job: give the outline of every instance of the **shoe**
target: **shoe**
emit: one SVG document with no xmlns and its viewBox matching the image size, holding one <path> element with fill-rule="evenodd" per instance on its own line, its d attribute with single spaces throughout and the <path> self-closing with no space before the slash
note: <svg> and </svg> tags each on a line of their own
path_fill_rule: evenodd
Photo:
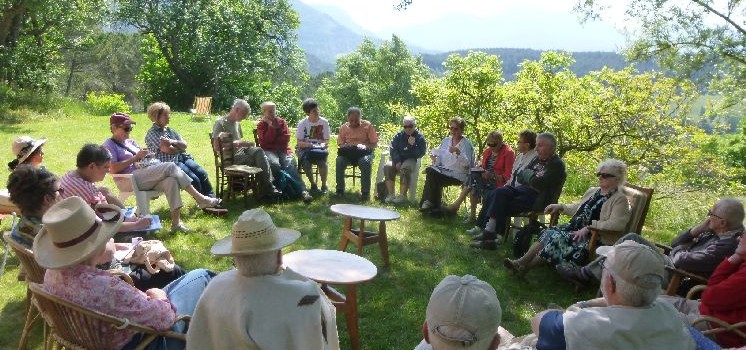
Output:
<svg viewBox="0 0 746 350">
<path fill-rule="evenodd" d="M 278 197 L 282 196 L 283 192 L 282 191 L 278 189 L 273 186 L 271 191 L 267 194 L 267 196 L 272 197 Z"/>
<path fill-rule="evenodd" d="M 508 270 L 512 271 L 514 275 L 522 275 L 525 273 L 525 269 L 523 265 L 522 265 L 516 260 L 512 260 L 508 258 L 504 258 L 503 264 Z"/>
<path fill-rule="evenodd" d="M 172 226 L 171 229 L 171 233 L 175 233 L 180 232 L 187 233 L 192 232 L 192 229 L 191 229 L 187 227 L 182 223 L 178 223 L 178 224 Z"/>
<path fill-rule="evenodd" d="M 484 238 L 488 236 L 493 237 L 496 235 L 495 234 L 485 230 L 482 230 L 480 234 L 477 235 L 472 238 L 473 241 L 482 241 L 486 239 Z M 494 240 L 497 238 L 488 238 L 488 240 Z"/>
<path fill-rule="evenodd" d="M 198 207 L 201 209 L 217 207 L 219 206 L 222 200 L 218 198 L 209 198 L 209 197 L 204 200 L 198 202 Z"/>
<path fill-rule="evenodd" d="M 556 265 L 556 270 L 561 277 L 566 280 L 572 283 L 579 289 L 584 289 L 590 287 L 591 283 L 591 279 L 586 275 L 582 272 L 582 268 L 579 268 L 571 264 L 564 263 Z"/>
<path fill-rule="evenodd" d="M 430 210 L 434 207 L 433 203 L 428 200 L 424 200 L 419 210 L 422 212 L 425 212 Z"/>
<path fill-rule="evenodd" d="M 389 195 L 384 198 L 384 203 L 390 204 L 394 203 L 394 199 L 396 196 L 392 194 Z"/>
<path fill-rule="evenodd" d="M 470 243 L 471 248 L 490 250 L 496 250 L 497 248 L 497 244 L 495 240 L 483 240 L 479 241 L 474 241 Z"/>
<path fill-rule="evenodd" d="M 321 188 L 321 193 L 323 194 L 327 194 L 329 191 L 328 187 L 325 185 L 324 184 Z"/>
<path fill-rule="evenodd" d="M 473 228 L 466 230 L 466 234 L 473 236 L 476 235 L 480 234 L 482 232 L 482 228 L 481 228 L 478 226 L 474 226 Z"/>
<path fill-rule="evenodd" d="M 368 193 L 362 193 L 361 196 L 361 201 L 364 202 L 368 202 L 370 199 L 370 194 Z"/>
<path fill-rule="evenodd" d="M 318 193 L 319 191 L 319 189 L 317 185 L 315 184 L 314 183 L 311 187 L 310 192 L 313 193 Z"/>
<path fill-rule="evenodd" d="M 313 197 L 308 193 L 310 192 L 304 191 L 302 194 L 302 198 L 303 202 L 308 203 L 310 203 L 313 199 Z"/>
<path fill-rule="evenodd" d="M 392 203 L 395 204 L 400 204 L 406 201 L 406 197 L 399 195 L 395 195 L 392 200 Z"/>
</svg>

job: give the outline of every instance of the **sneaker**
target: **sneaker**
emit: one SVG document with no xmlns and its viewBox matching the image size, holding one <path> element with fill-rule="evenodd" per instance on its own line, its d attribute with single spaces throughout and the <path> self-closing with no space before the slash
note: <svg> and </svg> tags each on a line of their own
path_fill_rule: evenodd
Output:
<svg viewBox="0 0 746 350">
<path fill-rule="evenodd" d="M 434 204 L 428 200 L 424 200 L 422 204 L 420 210 L 422 212 L 427 211 L 433 208 L 434 206 Z"/>
<path fill-rule="evenodd" d="M 485 237 L 489 236 L 493 238 L 487 238 L 490 240 L 494 240 L 496 239 L 496 235 L 495 234 L 485 230 L 482 230 L 480 234 L 477 235 L 472 238 L 473 241 L 481 241 L 485 240 Z"/>
<path fill-rule="evenodd" d="M 394 200 L 396 196 L 392 194 L 391 194 L 387 196 L 386 196 L 384 200 L 385 203 L 390 204 L 394 203 Z"/>
<path fill-rule="evenodd" d="M 321 189 L 321 193 L 323 194 L 327 194 L 329 191 L 328 187 L 326 185 L 322 185 Z"/>
<path fill-rule="evenodd" d="M 471 248 L 490 250 L 496 250 L 497 248 L 497 242 L 494 240 L 483 240 L 479 241 L 474 241 L 470 243 Z"/>
<path fill-rule="evenodd" d="M 466 230 L 466 234 L 473 236 L 480 234 L 482 232 L 482 228 L 478 226 L 474 226 L 473 228 Z"/>
<path fill-rule="evenodd" d="M 313 197 L 308 193 L 310 192 L 304 191 L 302 194 L 302 198 L 303 202 L 308 203 L 310 203 L 313 199 Z"/>
<path fill-rule="evenodd" d="M 566 280 L 572 283 L 579 289 L 584 289 L 590 287 L 591 283 L 591 279 L 583 273 L 582 268 L 579 268 L 571 264 L 564 263 L 556 265 L 556 270 L 561 277 Z"/>
<path fill-rule="evenodd" d="M 406 197 L 399 195 L 397 195 L 393 197 L 392 202 L 394 204 L 400 204 L 406 201 Z"/>
<path fill-rule="evenodd" d="M 503 265 L 514 274 L 517 275 L 523 275 L 525 272 L 525 268 L 516 260 L 512 260 L 508 258 L 504 258 Z"/>
</svg>

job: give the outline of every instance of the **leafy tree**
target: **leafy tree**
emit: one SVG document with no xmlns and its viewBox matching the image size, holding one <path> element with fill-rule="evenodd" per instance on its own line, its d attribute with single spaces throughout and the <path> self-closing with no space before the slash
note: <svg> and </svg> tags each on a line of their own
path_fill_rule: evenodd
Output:
<svg viewBox="0 0 746 350">
<path fill-rule="evenodd" d="M 406 109 L 412 108 L 418 103 L 411 91 L 413 82 L 429 76 L 429 70 L 422 62 L 420 57 L 412 57 L 403 41 L 394 35 L 390 41 L 385 41 L 378 47 L 371 41 L 367 39 L 363 41 L 356 51 L 341 57 L 337 61 L 337 70 L 332 79 L 326 79 L 319 91 L 332 96 L 336 101 L 338 108 L 331 116 L 335 122 L 343 120 L 345 111 L 351 106 L 357 106 L 362 108 L 365 118 L 377 125 L 386 122 L 399 123 L 396 106 L 402 106 Z"/>
<path fill-rule="evenodd" d="M 120 23 L 132 25 L 147 35 L 143 43 L 144 65 L 138 78 L 142 84 L 141 96 L 146 101 L 162 99 L 178 109 L 190 106 L 195 95 L 213 95 L 216 108 L 228 108 L 234 97 L 245 97 L 255 106 L 264 100 L 275 99 L 282 115 L 284 107 L 297 112 L 299 89 L 308 77 L 303 70 L 302 52 L 297 47 L 295 30 L 299 23 L 298 17 L 286 0 L 253 0 L 241 1 L 219 0 L 120 0 L 116 15 Z"/>
<path fill-rule="evenodd" d="M 743 16 L 746 11 L 746 3 L 739 0 L 716 1 L 708 0 L 688 0 L 684 1 L 664 0 L 632 0 L 627 2 L 626 16 L 630 23 L 638 23 L 640 27 L 634 34 L 634 40 L 627 52 L 628 56 L 637 61 L 655 58 L 660 65 L 677 73 L 681 77 L 687 79 L 693 78 L 709 83 L 709 88 L 728 97 L 721 101 L 723 106 L 732 106 L 743 100 L 746 95 L 746 29 L 743 22 Z M 614 6 L 616 2 L 609 0 L 579 0 L 575 8 L 585 15 L 586 20 L 602 17 L 607 8 Z"/>
<path fill-rule="evenodd" d="M 486 54 L 482 52 L 470 52 L 465 58 L 456 54 L 450 55 L 444 64 L 447 70 L 443 78 L 433 78 L 420 81 L 414 85 L 414 95 L 421 101 L 421 105 L 413 109 L 412 113 L 419 119 L 418 126 L 424 132 L 430 144 L 435 145 L 439 144 L 440 140 L 448 134 L 447 128 L 449 119 L 457 116 L 464 118 L 467 124 L 466 135 L 474 142 L 480 155 L 483 151 L 486 141 L 486 135 L 491 131 L 509 122 L 502 111 L 501 106 L 503 100 L 502 77 L 502 68 L 501 63 L 497 56 Z"/>
</svg>

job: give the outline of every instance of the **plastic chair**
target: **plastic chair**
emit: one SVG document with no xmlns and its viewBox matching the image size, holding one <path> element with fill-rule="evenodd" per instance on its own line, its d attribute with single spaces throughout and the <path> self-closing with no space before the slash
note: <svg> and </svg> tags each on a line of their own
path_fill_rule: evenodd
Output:
<svg viewBox="0 0 746 350">
<path fill-rule="evenodd" d="M 134 181 L 132 174 L 112 174 L 111 175 L 119 191 L 118 199 L 123 202 L 132 195 L 134 195 L 136 199 L 136 213 L 143 215 L 150 215 L 150 200 L 158 198 L 162 193 L 161 191 L 153 190 L 140 190 L 137 186 L 136 181 Z"/>
</svg>

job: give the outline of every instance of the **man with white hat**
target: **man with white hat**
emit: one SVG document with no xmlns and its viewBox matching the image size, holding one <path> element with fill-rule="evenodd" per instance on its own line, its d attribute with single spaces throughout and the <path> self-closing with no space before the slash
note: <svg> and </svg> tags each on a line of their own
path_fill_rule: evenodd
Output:
<svg viewBox="0 0 746 350">
<path fill-rule="evenodd" d="M 444 278 L 435 288 L 430 298 L 426 312 L 426 318 L 422 330 L 424 339 L 414 350 L 434 350 L 467 349 L 481 350 L 496 349 L 501 341 L 501 334 L 507 337 L 513 337 L 505 330 L 500 328 L 501 318 L 501 308 L 494 289 L 489 284 L 470 275 L 461 276 L 449 275 Z"/>
<path fill-rule="evenodd" d="M 214 278 L 198 302 L 187 336 L 187 349 L 276 349 L 280 350 L 305 349 L 339 349 L 335 309 L 316 283 L 282 266 L 282 248 L 296 241 L 301 236 L 299 231 L 276 227 L 268 214 L 263 209 L 253 209 L 244 212 L 233 225 L 232 235 L 220 240 L 213 245 L 211 252 L 218 256 L 232 256 L 236 269 L 224 272 Z"/>
<path fill-rule="evenodd" d="M 540 350 L 545 349 L 678 349 L 684 350 L 697 348 L 692 332 L 679 317 L 676 311 L 669 303 L 655 301 L 661 290 L 661 284 L 664 278 L 664 258 L 651 248 L 633 241 L 626 241 L 617 245 L 599 247 L 597 253 L 606 257 L 603 267 L 601 286 L 603 298 L 579 302 L 564 311 L 558 310 L 543 311 L 533 318 L 531 322 L 532 329 L 538 338 L 536 348 Z"/>
</svg>

